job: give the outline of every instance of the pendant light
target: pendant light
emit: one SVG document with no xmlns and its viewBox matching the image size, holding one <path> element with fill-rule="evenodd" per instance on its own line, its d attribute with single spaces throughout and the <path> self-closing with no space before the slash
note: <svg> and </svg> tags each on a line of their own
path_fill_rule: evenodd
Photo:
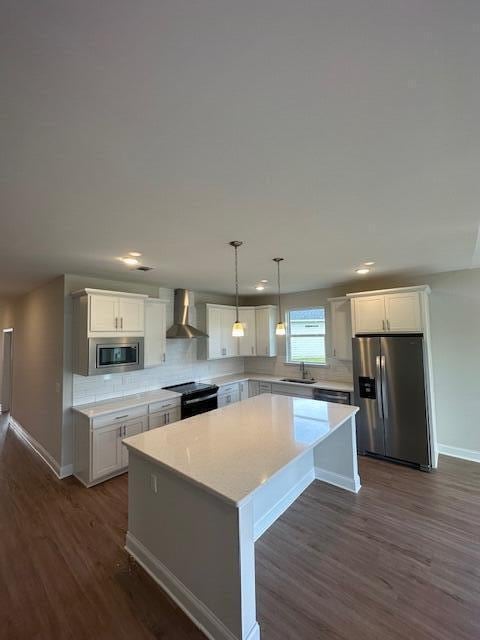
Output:
<svg viewBox="0 0 480 640">
<path fill-rule="evenodd" d="M 285 324 L 282 319 L 281 302 L 280 276 L 280 262 L 284 260 L 283 258 L 275 258 L 273 259 L 277 264 L 277 273 L 278 295 L 278 321 L 276 325 L 276 329 L 275 331 L 276 335 L 281 336 L 285 336 L 286 332 Z"/>
<path fill-rule="evenodd" d="M 232 337 L 244 337 L 244 329 L 243 325 L 239 320 L 239 313 L 238 272 L 238 248 L 244 243 L 241 241 L 231 241 L 229 244 L 234 247 L 235 255 L 235 285 L 236 307 L 236 318 L 234 323 L 232 327 Z"/>
</svg>

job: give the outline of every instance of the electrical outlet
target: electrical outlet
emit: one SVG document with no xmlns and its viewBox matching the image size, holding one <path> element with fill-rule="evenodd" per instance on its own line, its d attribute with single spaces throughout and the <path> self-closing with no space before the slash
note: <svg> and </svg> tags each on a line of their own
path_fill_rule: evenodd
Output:
<svg viewBox="0 0 480 640">
<path fill-rule="evenodd" d="M 158 490 L 157 481 L 157 477 L 156 475 L 152 473 L 150 477 L 150 483 L 152 491 L 156 494 Z"/>
</svg>

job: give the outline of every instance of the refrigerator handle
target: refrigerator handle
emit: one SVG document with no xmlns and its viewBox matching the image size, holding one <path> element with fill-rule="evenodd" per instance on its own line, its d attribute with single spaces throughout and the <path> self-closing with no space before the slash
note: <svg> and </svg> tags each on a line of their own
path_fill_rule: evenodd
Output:
<svg viewBox="0 0 480 640">
<path fill-rule="evenodd" d="M 381 371 L 381 357 L 376 355 L 376 376 L 377 384 L 379 387 L 380 396 L 377 392 L 377 405 L 378 415 L 380 420 L 383 420 L 382 403 L 383 405 L 383 389 Z"/>
<path fill-rule="evenodd" d="M 381 372 L 382 382 L 381 387 L 382 403 L 384 416 L 387 420 L 388 416 L 388 410 L 387 387 L 387 383 L 386 366 L 385 355 L 382 355 L 380 359 L 381 367 Z"/>
</svg>

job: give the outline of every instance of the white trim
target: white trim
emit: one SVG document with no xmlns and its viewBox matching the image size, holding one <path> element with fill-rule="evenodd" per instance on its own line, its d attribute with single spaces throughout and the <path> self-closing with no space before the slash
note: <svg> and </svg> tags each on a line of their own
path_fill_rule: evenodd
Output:
<svg viewBox="0 0 480 640">
<path fill-rule="evenodd" d="M 315 473 L 312 467 L 309 472 L 294 485 L 267 513 L 263 514 L 261 518 L 254 523 L 254 540 L 256 541 L 295 501 L 301 494 L 315 479 Z"/>
<path fill-rule="evenodd" d="M 177 604 L 202 632 L 211 640 L 260 640 L 260 630 L 257 622 L 244 639 L 237 638 L 211 610 L 201 601 L 161 562 L 131 533 L 127 531 L 125 549 Z"/>
<path fill-rule="evenodd" d="M 11 416 L 10 415 L 8 422 L 9 427 L 42 459 L 55 474 L 60 479 L 73 474 L 73 465 L 66 465 L 61 467 L 52 455 Z"/>
<path fill-rule="evenodd" d="M 438 444 L 438 453 L 452 457 L 475 462 L 480 463 L 480 451 L 454 447 L 442 444 Z"/>
<path fill-rule="evenodd" d="M 347 293 L 346 296 L 348 298 L 352 298 L 375 295 L 380 295 L 400 293 L 419 292 L 423 292 L 427 294 L 427 295 L 431 293 L 431 289 L 429 285 L 420 285 L 416 286 L 411 286 L 394 288 L 377 290 L 370 290 L 357 292 Z"/>
<path fill-rule="evenodd" d="M 351 477 L 341 475 L 334 472 L 315 467 L 315 477 L 316 479 L 333 485 L 354 493 L 358 493 L 361 487 L 360 478 L 358 474 L 356 474 L 354 479 L 350 478 Z"/>
</svg>

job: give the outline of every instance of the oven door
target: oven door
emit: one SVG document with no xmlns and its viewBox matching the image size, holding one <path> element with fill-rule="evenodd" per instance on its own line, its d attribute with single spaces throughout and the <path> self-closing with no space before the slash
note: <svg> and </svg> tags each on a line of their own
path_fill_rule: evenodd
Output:
<svg viewBox="0 0 480 640">
<path fill-rule="evenodd" d="M 218 402 L 217 391 L 216 391 L 206 396 L 188 399 L 188 398 L 182 401 L 182 406 L 181 415 L 182 419 L 196 415 L 216 409 L 218 406 Z"/>
<path fill-rule="evenodd" d="M 128 337 L 123 338 L 109 338 L 89 339 L 89 375 L 98 375 L 110 373 L 125 372 L 142 369 L 144 364 L 143 337 L 134 338 Z"/>
</svg>

